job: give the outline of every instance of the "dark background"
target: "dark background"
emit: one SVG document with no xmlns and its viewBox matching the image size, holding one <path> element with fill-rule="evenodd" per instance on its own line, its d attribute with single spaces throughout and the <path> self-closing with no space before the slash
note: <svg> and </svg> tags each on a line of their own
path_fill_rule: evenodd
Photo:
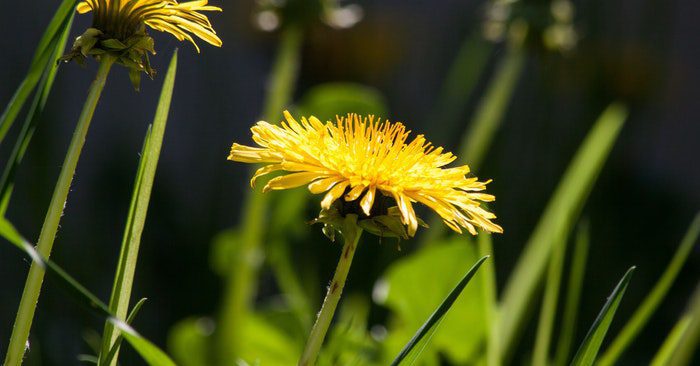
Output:
<svg viewBox="0 0 700 366">
<path fill-rule="evenodd" d="M 488 189 L 499 198 L 493 207 L 505 232 L 494 241 L 502 285 L 573 153 L 604 106 L 615 99 L 629 103 L 631 113 L 583 212 L 592 227 L 592 243 L 580 319 L 590 324 L 615 283 L 630 265 L 639 266 L 619 312 L 624 320 L 654 284 L 700 205 L 700 127 L 696 121 L 700 113 L 700 8 L 695 1 L 592 1 L 578 2 L 575 23 L 582 37 L 576 51 L 566 55 L 534 49 L 528 52 L 526 66 L 502 126 L 478 175 L 495 179 Z M 247 187 L 247 167 L 225 161 L 232 141 L 250 142 L 249 126 L 259 119 L 278 34 L 262 32 L 252 25 L 253 1 L 211 1 L 225 12 L 209 15 L 224 44 L 221 49 L 199 42 L 202 54 L 171 37 L 154 32 L 158 54 L 151 59 L 161 74 L 153 81 L 143 79 L 141 92 L 134 92 L 124 69 L 115 66 L 97 109 L 73 185 L 52 258 L 105 300 L 109 293 L 143 136 L 152 118 L 164 71 L 174 47 L 180 47 L 178 72 L 172 106 L 142 244 L 133 298 L 149 297 L 136 327 L 161 346 L 174 322 L 193 314 L 213 314 L 217 311 L 222 283 L 209 267 L 210 240 L 215 234 L 238 223 L 240 202 Z M 366 17 L 349 31 L 314 26 L 304 45 L 296 97 L 315 84 L 332 81 L 354 81 L 375 87 L 386 96 L 392 120 L 400 120 L 429 138 L 442 122 L 432 118 L 437 93 L 463 39 L 480 28 L 482 1 L 381 1 L 360 1 Z M 20 169 L 8 217 L 29 239 L 37 237 L 69 140 L 96 67 L 94 60 L 84 69 L 73 63 L 61 66 L 47 110 Z M 42 293 L 31 337 L 33 352 L 41 351 L 42 365 L 75 364 L 75 355 L 88 351 L 81 337 L 86 328 L 101 329 L 101 322 L 84 311 L 48 278 Z M 58 2 L 43 0 L 5 3 L 0 12 L 0 103 L 4 107 L 23 77 L 37 43 Z M 699 278 L 700 253 L 696 248 L 656 315 L 626 356 L 625 365 L 648 361 L 678 317 Z M 29 264 L 11 245 L 0 245 L 0 354 L 4 354 Z M 486 74 L 461 118 L 463 130 L 490 75 Z M 436 133 L 444 138 L 433 143 L 455 149 L 460 133 Z M 90 25 L 91 16 L 77 16 L 71 39 Z M 383 251 L 382 265 L 411 251 L 410 241 L 401 252 Z M 14 128 L 0 151 L 3 164 L 9 154 Z M 489 73 L 504 49 L 497 47 L 490 59 Z M 336 255 L 330 250 L 300 253 L 305 256 Z M 612 332 L 623 323 L 616 319 Z M 367 270 L 381 274 L 381 267 Z M 367 276 L 367 289 L 373 280 Z"/>
</svg>

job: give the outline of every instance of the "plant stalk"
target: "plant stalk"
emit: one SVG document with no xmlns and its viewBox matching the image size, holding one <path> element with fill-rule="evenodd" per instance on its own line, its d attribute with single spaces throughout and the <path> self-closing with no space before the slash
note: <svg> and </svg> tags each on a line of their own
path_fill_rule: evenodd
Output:
<svg viewBox="0 0 700 366">
<path fill-rule="evenodd" d="M 215 346 L 216 365 L 231 365 L 231 360 L 235 360 L 239 351 L 241 324 L 245 320 L 257 286 L 257 273 L 262 260 L 262 248 L 265 237 L 265 225 L 269 196 L 250 191 L 244 202 L 241 226 L 241 246 L 231 256 L 230 271 L 227 276 Z M 263 120 L 272 121 L 291 100 L 298 68 L 302 41 L 302 28 L 291 26 L 284 30 L 273 66 L 263 109 Z"/>
<path fill-rule="evenodd" d="M 354 255 L 362 230 L 355 225 L 351 224 L 345 225 L 347 230 L 343 234 L 344 244 L 340 258 L 333 278 L 330 284 L 322 306 L 308 339 L 303 353 L 298 365 L 301 366 L 313 366 L 315 363 L 341 296 Z"/>
<path fill-rule="evenodd" d="M 56 185 L 52 197 L 39 238 L 37 249 L 40 254 L 48 259 L 52 249 L 56 234 L 83 145 L 85 141 L 88 129 L 111 67 L 115 60 L 112 56 L 105 55 L 100 62 L 97 74 L 89 89 L 87 98 L 77 124 Z M 42 285 L 45 271 L 40 265 L 32 262 L 20 302 L 4 364 L 6 366 L 17 366 L 21 364 L 25 351 L 28 347 L 28 337 Z"/>
</svg>

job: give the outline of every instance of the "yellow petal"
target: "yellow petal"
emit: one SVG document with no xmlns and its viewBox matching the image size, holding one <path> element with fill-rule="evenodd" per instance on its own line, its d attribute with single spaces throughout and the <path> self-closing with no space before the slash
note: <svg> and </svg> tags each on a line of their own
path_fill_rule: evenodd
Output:
<svg viewBox="0 0 700 366">
<path fill-rule="evenodd" d="M 327 210 L 331 208 L 332 203 L 340 197 L 343 193 L 345 189 L 350 183 L 346 181 L 343 181 L 334 186 L 325 196 L 321 203 L 322 208 Z"/>
<path fill-rule="evenodd" d="M 373 205 L 375 197 L 376 187 L 374 186 L 370 186 L 367 192 L 360 202 L 360 205 L 364 213 L 369 216 L 371 213 L 371 209 Z"/>
<path fill-rule="evenodd" d="M 345 196 L 345 200 L 348 201 L 353 201 L 357 199 L 362 193 L 365 189 L 366 187 L 362 185 L 360 185 L 353 187 Z"/>
<path fill-rule="evenodd" d="M 325 177 L 314 172 L 302 172 L 298 173 L 294 173 L 283 176 L 277 177 L 269 181 L 263 189 L 263 193 L 269 191 L 270 189 L 275 190 L 287 189 L 294 188 L 307 184 L 311 181 Z"/>
</svg>

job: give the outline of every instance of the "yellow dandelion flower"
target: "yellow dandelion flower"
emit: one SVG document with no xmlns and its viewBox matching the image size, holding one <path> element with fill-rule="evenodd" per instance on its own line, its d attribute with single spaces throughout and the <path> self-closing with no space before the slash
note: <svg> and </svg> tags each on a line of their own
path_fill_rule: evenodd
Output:
<svg viewBox="0 0 700 366">
<path fill-rule="evenodd" d="M 260 147 L 251 147 L 233 143 L 228 159 L 239 162 L 267 164 L 256 172 L 250 182 L 252 187 L 258 177 L 277 171 L 285 171 L 290 173 L 270 179 L 262 191 L 287 189 L 306 185 L 313 194 L 326 193 L 320 205 L 326 211 L 341 197 L 347 202 L 359 203 L 359 213 L 371 217 L 380 194 L 393 200 L 398 208 L 401 223 L 405 225 L 409 236 L 414 236 L 419 222 L 412 204 L 422 203 L 437 213 L 452 230 L 461 233 L 464 227 L 473 235 L 478 227 L 490 232 L 502 232 L 502 228 L 491 221 L 496 216 L 482 207 L 481 203 L 496 200 L 492 194 L 480 193 L 490 181 L 482 182 L 475 177 L 468 177 L 470 170 L 467 165 L 449 168 L 444 167 L 457 159 L 453 154 L 434 147 L 420 134 L 407 143 L 410 132 L 400 123 L 382 122 L 372 116 L 364 117 L 353 114 L 338 118 L 336 123 L 329 122 L 323 123 L 315 117 L 302 118 L 300 124 L 285 110 L 285 122 L 278 126 L 262 121 L 251 128 L 253 139 Z"/>
<path fill-rule="evenodd" d="M 94 12 L 94 20 L 93 27 L 106 34 L 108 38 L 113 38 L 123 41 L 139 31 L 144 24 L 156 30 L 169 33 L 181 41 L 186 40 L 191 42 L 199 53 L 199 48 L 190 33 L 215 46 L 221 46 L 222 42 L 217 35 L 207 17 L 199 12 L 204 11 L 222 11 L 219 7 L 208 5 L 208 0 L 191 1 L 180 3 L 174 0 L 85 0 L 78 4 L 77 11 L 82 14 L 92 11 Z"/>
</svg>

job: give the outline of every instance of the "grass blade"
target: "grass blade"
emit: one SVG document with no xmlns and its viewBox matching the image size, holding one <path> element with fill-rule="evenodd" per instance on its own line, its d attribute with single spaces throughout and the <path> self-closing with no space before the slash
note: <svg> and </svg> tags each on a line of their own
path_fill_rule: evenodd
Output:
<svg viewBox="0 0 700 366">
<path fill-rule="evenodd" d="M 149 365 L 154 366 L 174 366 L 175 364 L 162 350 L 140 335 L 126 323 L 120 320 L 110 311 L 108 307 L 71 276 L 60 267 L 40 254 L 30 243 L 19 234 L 12 224 L 3 217 L 0 217 L 0 235 L 21 250 L 34 262 L 56 277 L 59 281 L 74 297 L 80 303 L 92 310 L 99 316 L 114 324 L 122 333 L 124 337 Z"/>
<path fill-rule="evenodd" d="M 491 366 L 497 366 L 499 359 L 496 346 L 497 334 L 498 329 L 497 326 L 498 322 L 497 293 L 495 261 L 491 260 L 490 262 L 485 264 L 482 273 L 482 286 L 483 296 L 484 322 L 486 325 L 485 331 L 486 351 L 486 365 Z M 477 237 L 477 243 L 479 255 L 484 256 L 491 256 L 493 252 L 492 238 L 490 234 L 482 232 Z"/>
<path fill-rule="evenodd" d="M 118 263 L 110 300 L 110 309 L 120 320 L 127 317 L 130 299 L 141 240 L 141 235 L 144 229 L 150 198 L 163 139 L 172 97 L 177 66 L 177 50 L 173 55 L 165 78 L 153 123 L 146 136 L 134 187 Z M 106 323 L 103 337 L 102 358 L 98 365 L 115 365 L 118 357 L 118 346 L 115 352 L 114 358 L 109 362 L 105 362 L 105 357 L 110 354 L 116 343 L 119 335 L 111 324 Z"/>
<path fill-rule="evenodd" d="M 646 324 L 649 319 L 670 289 L 682 267 L 685 263 L 700 234 L 700 212 L 695 217 L 673 257 L 663 274 L 654 287 L 613 342 L 600 359 L 598 363 L 599 366 L 609 366 L 614 365 L 623 352 L 636 337 Z"/>
<path fill-rule="evenodd" d="M 119 335 L 109 351 L 106 357 L 104 362 L 108 365 L 115 356 L 119 350 L 122 342 L 124 338 L 122 334 Z M 137 302 L 127 318 L 126 323 L 131 325 L 139 311 L 147 299 L 143 298 Z M 99 364 L 100 360 L 97 356 L 94 363 Z"/>
<path fill-rule="evenodd" d="M 47 62 L 30 108 L 26 116 L 21 130 L 18 136 L 6 166 L 0 179 L 0 215 L 4 217 L 13 190 L 15 173 L 20 164 L 26 150 L 32 137 L 40 116 L 42 115 L 47 99 L 53 85 L 58 68 L 53 62 Z M 54 60 L 59 58 L 65 48 L 72 24 L 74 14 L 72 11 L 69 19 L 61 31 L 60 37 L 56 41 L 49 44 L 53 51 L 49 60 Z"/>
<path fill-rule="evenodd" d="M 557 240 L 566 239 L 611 149 L 627 116 L 627 109 L 619 104 L 611 104 L 601 115 L 582 144 L 568 168 L 547 206 L 516 265 L 506 285 L 500 311 L 501 315 L 499 337 L 501 341 L 500 349 L 503 359 L 507 360 L 528 317 L 527 310 L 542 278 L 552 249 Z"/>
<path fill-rule="evenodd" d="M 420 353 L 427 343 L 430 337 L 426 338 L 424 337 L 429 334 L 432 335 L 435 331 L 439 322 L 448 311 L 479 268 L 489 256 L 484 256 L 476 262 L 439 306 L 401 351 L 390 365 L 397 366 L 415 349 Z M 418 349 L 415 348 L 424 338 L 426 341 L 422 343 L 422 347 Z M 417 357 L 418 353 L 413 356 Z"/>
<path fill-rule="evenodd" d="M 477 171 L 485 156 L 502 121 L 514 91 L 524 63 L 524 53 L 518 45 L 511 45 L 504 58 L 498 66 L 485 94 L 479 103 L 467 130 L 462 138 L 460 149 L 457 154 L 460 164 L 468 164 L 472 171 Z M 447 231 L 447 227 L 441 224 L 441 219 L 437 216 L 433 216 L 429 225 L 432 229 L 425 233 L 421 241 L 422 245 L 430 244 L 440 237 Z"/>
<path fill-rule="evenodd" d="M 571 270 L 569 276 L 568 286 L 558 343 L 554 361 L 554 366 L 565 366 L 569 357 L 575 332 L 578 309 L 584 277 L 589 247 L 590 246 L 588 221 L 584 220 L 579 225 L 576 238 L 573 255 L 571 261 Z"/>
<path fill-rule="evenodd" d="M 635 268 L 633 265 L 626 273 L 615 288 L 597 317 L 577 352 L 571 364 L 573 366 L 589 366 L 593 365 L 605 336 L 627 287 Z"/>
<path fill-rule="evenodd" d="M 54 52 L 53 44 L 60 38 L 63 31 L 68 25 L 73 16 L 74 10 L 79 0 L 64 0 L 59 7 L 53 17 L 39 42 L 29 69 L 24 79 L 0 116 L 0 144 L 9 130 L 10 129 L 29 96 L 36 86 L 48 65 L 56 62 L 51 56 Z"/>
<path fill-rule="evenodd" d="M 554 322 L 556 313 L 564 259 L 566 250 L 567 240 L 562 240 L 562 242 L 556 245 L 551 256 L 548 270 L 547 277 L 535 342 L 532 363 L 534 365 L 547 365 L 549 362 L 549 350 Z"/>
<path fill-rule="evenodd" d="M 685 337 L 693 319 L 690 314 L 684 314 L 675 325 L 667 337 L 650 364 L 652 366 L 663 366 L 668 365 L 674 353 L 681 341 Z"/>
<path fill-rule="evenodd" d="M 670 354 L 670 357 L 665 365 L 678 366 L 685 366 L 691 364 L 695 352 L 700 341 L 700 283 L 696 288 L 689 307 L 680 322 L 682 330 L 682 334 L 678 336 L 678 341 L 676 346 Z M 687 325 L 682 324 L 687 321 Z"/>
</svg>

